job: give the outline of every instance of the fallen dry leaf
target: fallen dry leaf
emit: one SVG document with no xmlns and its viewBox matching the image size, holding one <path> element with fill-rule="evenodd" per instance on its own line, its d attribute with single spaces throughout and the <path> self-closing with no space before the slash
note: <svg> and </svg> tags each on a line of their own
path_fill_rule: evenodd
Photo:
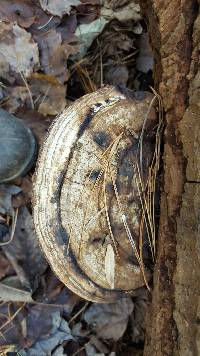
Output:
<svg viewBox="0 0 200 356">
<path fill-rule="evenodd" d="M 30 97 L 26 87 L 24 86 L 16 86 L 12 87 L 6 87 L 8 88 L 4 89 L 5 95 L 7 99 L 4 104 L 3 107 L 3 108 L 11 113 L 15 113 L 17 110 L 19 108 L 25 104 L 27 102 L 29 107 L 30 105 L 31 107 L 30 101 Z"/>
<path fill-rule="evenodd" d="M 115 268 L 115 254 L 113 248 L 111 244 L 108 244 L 105 257 L 105 270 L 106 278 L 112 290 L 113 288 L 114 290 L 114 286 Z"/>
<path fill-rule="evenodd" d="M 13 215 L 12 196 L 16 195 L 23 190 L 19 187 L 14 185 L 4 184 L 0 184 L 0 213 L 4 215 L 6 215 L 7 214 L 12 216 Z"/>
<path fill-rule="evenodd" d="M 0 341 L 0 351 L 2 346 L 9 345 L 14 345 L 17 347 L 21 340 L 21 334 L 20 321 L 24 318 L 23 313 L 24 302 L 19 302 L 21 303 L 15 302 L 2 302 L 4 303 L 0 303 L 0 330 L 1 334 Z"/>
<path fill-rule="evenodd" d="M 11 83 L 13 83 L 15 79 L 14 75 L 21 72 L 26 77 L 30 76 L 33 71 L 35 67 L 39 66 L 39 53 L 37 44 L 33 40 L 30 34 L 25 30 L 20 27 L 16 24 L 0 22 L 0 35 L 1 39 L 0 48 L 0 65 L 1 77 L 8 80 Z"/>
<path fill-rule="evenodd" d="M 1 251 L 0 252 L 0 280 L 5 277 L 11 272 L 12 272 L 12 268 L 10 263 L 6 257 L 5 257 Z"/>
<path fill-rule="evenodd" d="M 12 276 L 4 279 L 0 282 L 0 301 L 7 302 L 11 301 L 20 302 L 33 302 L 32 297 L 30 291 L 25 290 L 21 284 L 18 277 L 16 276 Z"/>
<path fill-rule="evenodd" d="M 39 105 L 38 112 L 46 116 L 47 115 L 56 115 L 62 112 L 67 104 L 66 99 L 66 90 L 65 86 L 59 85 L 55 86 L 48 86 L 46 90 L 47 91 L 45 96 L 41 103 Z"/>
<path fill-rule="evenodd" d="M 81 5 L 77 6 L 77 12 L 78 23 L 90 23 L 92 22 L 99 17 L 101 5 L 100 7 L 101 0 L 82 0 Z"/>
<path fill-rule="evenodd" d="M 62 34 L 54 29 L 50 29 L 50 30 L 41 34 L 34 34 L 34 38 L 38 45 L 40 51 L 40 55 L 41 69 L 45 74 L 51 75 L 55 77 L 62 83 L 68 80 L 69 76 L 67 69 L 67 60 L 69 55 L 74 53 L 74 51 L 76 52 L 75 46 L 72 46 L 66 41 L 63 42 L 62 38 Z"/>
<path fill-rule="evenodd" d="M 35 110 L 28 110 L 25 108 L 21 108 L 21 109 L 17 111 L 16 116 L 23 120 L 24 120 L 28 127 L 32 129 L 33 132 L 37 139 L 38 144 L 40 145 L 43 143 L 44 139 L 47 135 L 49 126 L 51 125 L 54 117 L 46 117 Z"/>
<path fill-rule="evenodd" d="M 66 98 L 66 87 L 59 82 L 57 78 L 50 75 L 42 74 L 38 73 L 34 73 L 35 76 L 33 76 L 27 81 L 31 95 L 31 101 L 30 98 L 30 94 L 25 86 L 19 86 L 11 87 L 6 89 L 8 99 L 4 105 L 4 109 L 10 112 L 10 113 L 14 113 L 21 108 L 26 107 L 24 108 L 32 109 L 32 101 L 34 104 L 34 108 L 40 113 L 44 115 L 49 115 L 54 116 L 61 112 L 65 107 L 67 103 Z"/>
<path fill-rule="evenodd" d="M 48 1 L 44 0 L 40 0 L 41 7 L 42 7 L 44 11 L 46 11 L 51 14 L 55 16 L 59 16 L 61 17 L 66 14 L 68 14 L 69 16 L 72 6 L 76 6 L 82 3 L 78 0 L 50 0 Z"/>
<path fill-rule="evenodd" d="M 50 75 L 35 73 L 29 81 L 29 85 L 32 95 L 35 104 L 34 105 L 38 112 L 44 115 L 49 115 L 54 116 L 61 112 L 65 107 L 67 103 L 66 100 L 66 87 L 58 81 L 57 77 Z M 28 104 L 26 101 L 26 107 Z"/>
<path fill-rule="evenodd" d="M 21 192 L 13 197 L 12 200 L 12 204 L 14 208 L 21 208 L 19 207 L 24 206 L 27 204 L 31 202 L 32 196 L 32 182 L 31 178 L 27 175 L 25 177 L 21 178 L 20 184 Z"/>
<path fill-rule="evenodd" d="M 117 341 L 124 333 L 126 329 L 129 317 L 129 316 L 133 311 L 134 305 L 131 299 L 127 298 L 125 299 L 120 299 L 118 302 L 110 304 L 92 304 L 87 310 L 84 315 L 84 319 L 91 328 L 96 331 L 98 337 L 105 339 L 111 339 Z"/>
<path fill-rule="evenodd" d="M 42 25 L 46 23 L 50 17 L 50 15 L 46 14 L 37 3 L 38 2 L 26 0 L 1 0 L 0 13 L 0 20 L 4 21 L 5 22 L 11 22 L 16 23 L 20 26 L 24 28 L 28 28 L 35 23 L 37 26 Z"/>
<path fill-rule="evenodd" d="M 41 33 L 43 34 L 35 35 L 34 37 L 37 42 L 39 47 L 40 53 L 41 70 L 46 74 L 49 74 L 55 77 L 59 77 L 64 75 L 63 81 L 67 80 L 66 73 L 66 65 L 65 61 L 66 57 L 62 47 L 62 38 L 60 33 L 53 29 L 52 29 L 47 32 Z M 64 68 L 62 67 L 65 66 Z"/>
<path fill-rule="evenodd" d="M 137 21 L 141 19 L 140 8 L 139 4 L 137 4 L 132 1 L 128 4 L 125 0 L 123 5 L 123 1 L 113 1 L 105 0 L 104 5 L 101 9 L 101 16 L 102 16 L 109 20 L 117 19 L 118 21 L 123 22 L 131 20 Z"/>
<path fill-rule="evenodd" d="M 15 232 L 14 237 L 11 243 L 2 247 L 5 254 L 8 259 L 12 265 L 17 274 L 22 285 L 29 290 L 34 290 L 37 288 L 40 276 L 44 272 L 47 267 L 47 263 L 40 249 L 34 232 L 32 218 L 27 208 L 22 206 L 19 211 Z"/>
<path fill-rule="evenodd" d="M 52 355 L 52 351 L 60 344 L 65 341 L 66 342 L 73 339 L 70 329 L 67 322 L 62 318 L 59 311 L 56 311 L 52 308 L 45 308 L 41 306 L 35 306 L 30 309 L 27 322 L 27 327 L 28 331 L 27 336 L 29 340 L 36 341 L 29 349 L 20 350 L 20 355 L 23 356 L 36 356 L 34 355 L 43 356 Z"/>
<path fill-rule="evenodd" d="M 79 297 L 73 293 L 61 282 L 60 282 L 50 269 L 49 269 L 42 278 L 41 285 L 40 283 L 40 288 L 38 288 L 34 295 L 35 299 L 36 300 L 43 303 L 53 304 L 58 306 L 59 305 L 58 309 L 64 311 L 65 314 L 70 315 L 75 305 L 79 302 L 80 302 L 80 297 Z"/>
<path fill-rule="evenodd" d="M 99 38 L 101 45 L 102 50 L 102 54 L 108 57 L 112 56 L 116 58 L 117 62 L 119 62 L 119 58 L 123 59 L 124 53 L 125 52 L 127 52 L 131 50 L 135 50 L 134 41 L 135 40 L 133 36 L 130 32 L 132 28 L 132 22 L 128 22 L 122 24 L 115 20 L 113 20 L 107 25 L 102 33 Z"/>
<path fill-rule="evenodd" d="M 81 24 L 77 26 L 75 33 L 80 42 L 80 48 L 78 53 L 74 56 L 73 55 L 73 59 L 79 59 L 85 56 L 89 47 L 90 47 L 95 38 L 102 32 L 104 28 L 108 21 L 106 20 L 102 17 L 101 17 L 90 23 L 86 24 Z"/>
<path fill-rule="evenodd" d="M 8 22 L 15 22 L 20 26 L 26 28 L 30 27 L 34 22 L 35 18 L 34 10 L 34 6 L 24 0 L 20 0 L 20 2 L 15 0 L 14 1 L 10 0 L 10 1 L 5 0 L 1 0 L 0 15 L 0 20 Z"/>
</svg>

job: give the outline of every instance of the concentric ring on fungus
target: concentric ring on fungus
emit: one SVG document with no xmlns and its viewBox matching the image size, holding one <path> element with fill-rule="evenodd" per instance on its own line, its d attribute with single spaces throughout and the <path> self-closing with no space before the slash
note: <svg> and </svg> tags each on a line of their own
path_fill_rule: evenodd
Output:
<svg viewBox="0 0 200 356">
<path fill-rule="evenodd" d="M 153 247 L 149 248 L 148 232 L 149 224 L 145 228 L 145 220 L 149 217 L 144 212 L 144 206 L 149 202 L 143 197 L 146 193 L 149 179 L 149 173 L 154 153 L 156 118 L 154 95 L 147 92 L 133 92 L 110 86 L 106 86 L 95 92 L 84 96 L 76 101 L 59 116 L 52 126 L 48 136 L 41 150 L 35 177 L 34 188 L 34 223 L 39 242 L 52 268 L 60 280 L 70 289 L 77 294 L 86 299 L 98 302 L 112 302 L 119 298 L 132 293 L 138 288 L 146 284 L 151 276 L 149 265 L 149 252 Z M 142 165 L 140 159 L 142 146 Z M 108 249 L 112 254 L 108 257 Z"/>
</svg>

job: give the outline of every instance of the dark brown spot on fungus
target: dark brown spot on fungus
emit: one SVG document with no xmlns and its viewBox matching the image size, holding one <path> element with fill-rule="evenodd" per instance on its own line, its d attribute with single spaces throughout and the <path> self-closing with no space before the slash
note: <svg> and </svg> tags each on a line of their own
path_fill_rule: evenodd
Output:
<svg viewBox="0 0 200 356">
<path fill-rule="evenodd" d="M 98 131 L 100 132 L 96 132 L 93 137 L 94 141 L 95 142 L 101 147 L 103 148 L 107 148 L 108 147 L 110 143 L 110 139 L 109 135 L 106 132 L 102 131 Z"/>
<path fill-rule="evenodd" d="M 83 134 L 86 129 L 87 129 L 91 122 L 94 116 L 94 112 L 91 108 L 90 110 L 87 115 L 86 115 L 84 119 L 80 125 L 79 130 L 77 135 L 79 139 Z"/>
<path fill-rule="evenodd" d="M 93 170 L 90 174 L 89 176 L 90 180 L 95 182 L 99 176 L 101 171 L 99 170 Z"/>
</svg>

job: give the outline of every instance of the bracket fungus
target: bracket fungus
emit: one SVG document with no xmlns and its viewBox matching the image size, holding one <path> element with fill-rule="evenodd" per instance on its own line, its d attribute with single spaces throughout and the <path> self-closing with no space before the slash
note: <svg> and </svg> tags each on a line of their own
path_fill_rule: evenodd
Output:
<svg viewBox="0 0 200 356">
<path fill-rule="evenodd" d="M 93 93 L 88 94 L 77 100 L 60 115 L 52 126 L 41 151 L 35 176 L 33 198 L 34 220 L 36 232 L 41 246 L 52 268 L 60 280 L 71 290 L 85 299 L 98 302 L 112 302 L 121 297 L 133 294 L 136 289 L 147 283 L 151 276 L 151 254 L 154 250 L 155 228 L 152 224 L 154 220 L 154 199 L 150 199 L 154 193 L 156 173 L 158 168 L 155 158 L 156 132 L 157 123 L 156 106 L 157 99 L 153 94 L 146 92 L 133 92 L 127 89 L 116 88 L 111 86 L 106 86 Z"/>
</svg>

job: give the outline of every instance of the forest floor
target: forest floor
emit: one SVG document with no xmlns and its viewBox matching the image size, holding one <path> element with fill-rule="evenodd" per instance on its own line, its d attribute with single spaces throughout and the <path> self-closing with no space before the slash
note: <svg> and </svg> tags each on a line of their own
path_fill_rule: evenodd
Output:
<svg viewBox="0 0 200 356">
<path fill-rule="evenodd" d="M 149 44 L 146 25 L 141 17 L 139 5 L 127 0 L 106 0 L 102 2 L 98 0 L 48 0 L 33 1 L 25 0 L 1 0 L 0 13 L 0 69 L 0 107 L 22 119 L 33 131 L 39 147 L 43 142 L 55 117 L 72 102 L 86 93 L 91 93 L 105 84 L 122 85 L 134 90 L 148 90 L 153 83 L 152 76 L 153 58 Z M 85 301 L 72 293 L 55 277 L 38 246 L 33 227 L 31 199 L 32 191 L 32 179 L 35 167 L 35 163 L 26 176 L 17 178 L 13 182 L 0 184 L 0 351 L 1 355 L 37 356 L 50 355 L 58 356 L 67 355 L 85 355 L 90 356 L 99 355 L 142 355 L 145 335 L 145 313 L 151 298 L 146 288 L 141 288 L 137 296 L 124 302 L 120 301 L 114 304 L 102 305 Z M 13 238 L 10 243 L 5 244 L 9 239 L 13 228 L 11 222 L 17 211 L 18 214 Z"/>
</svg>

